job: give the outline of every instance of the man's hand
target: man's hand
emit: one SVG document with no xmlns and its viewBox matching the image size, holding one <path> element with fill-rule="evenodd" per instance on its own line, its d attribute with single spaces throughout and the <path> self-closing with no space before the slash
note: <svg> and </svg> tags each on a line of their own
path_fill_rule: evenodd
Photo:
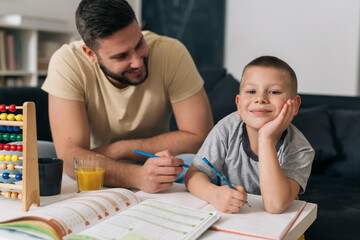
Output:
<svg viewBox="0 0 360 240">
<path fill-rule="evenodd" d="M 184 162 L 181 158 L 176 158 L 167 150 L 154 154 L 160 158 L 149 158 L 145 163 L 142 168 L 142 181 L 140 189 L 146 192 L 153 193 L 161 191 L 171 187 L 176 179 L 177 178 L 177 174 L 183 171 L 183 167 L 181 166 Z"/>
<path fill-rule="evenodd" d="M 211 203 L 215 208 L 222 212 L 227 213 L 236 213 L 240 212 L 241 207 L 242 207 L 246 204 L 244 203 L 247 199 L 247 195 L 243 186 L 233 185 L 236 189 L 236 190 L 230 188 L 226 185 L 215 188 L 217 189 L 216 190 L 215 194 L 214 192 L 214 197 L 212 202 Z"/>
<path fill-rule="evenodd" d="M 273 120 L 269 122 L 262 126 L 259 130 L 259 136 L 268 137 L 270 137 L 274 142 L 278 140 L 285 129 L 287 129 L 293 119 L 297 113 L 298 109 L 298 105 L 296 101 L 294 100 L 288 99 L 278 116 Z"/>
</svg>

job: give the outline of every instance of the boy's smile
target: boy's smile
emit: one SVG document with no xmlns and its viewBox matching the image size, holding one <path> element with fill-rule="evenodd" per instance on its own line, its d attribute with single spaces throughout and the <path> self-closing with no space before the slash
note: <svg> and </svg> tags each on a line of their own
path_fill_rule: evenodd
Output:
<svg viewBox="0 0 360 240">
<path fill-rule="evenodd" d="M 252 128 L 257 130 L 261 128 L 263 125 L 276 118 L 282 109 L 288 99 L 292 99 L 297 95 L 292 92 L 290 78 L 288 74 L 280 70 L 268 67 L 251 66 L 244 73 L 240 87 L 240 93 L 236 98 L 237 110 L 238 114 L 246 124 L 248 128 Z"/>
</svg>

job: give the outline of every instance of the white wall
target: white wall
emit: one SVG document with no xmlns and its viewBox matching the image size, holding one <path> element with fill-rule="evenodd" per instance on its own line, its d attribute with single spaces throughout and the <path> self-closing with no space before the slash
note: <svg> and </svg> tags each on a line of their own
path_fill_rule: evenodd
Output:
<svg viewBox="0 0 360 240">
<path fill-rule="evenodd" d="M 68 22 L 69 29 L 75 33 L 76 33 L 75 20 L 75 10 L 79 4 L 80 0 L 0 0 L 0 15 L 5 14 L 14 13 L 23 14 L 29 16 L 44 17 L 65 20 Z"/>
<path fill-rule="evenodd" d="M 68 22 L 69 30 L 74 32 L 78 36 L 75 24 L 75 12 L 81 0 L 0 0 L 0 15 L 4 14 L 8 14 L 15 13 L 22 14 L 30 16 L 43 17 L 65 20 Z M 140 23 L 141 15 L 141 0 L 127 0 L 133 8 Z"/>
<path fill-rule="evenodd" d="M 240 79 L 243 68 L 248 62 L 261 55 L 274 55 L 284 60 L 291 65 L 297 74 L 299 85 L 299 92 L 338 95 L 359 95 L 359 60 L 360 0 L 354 0 L 273 0 L 269 1 L 263 0 L 227 0 L 225 48 L 225 67 L 236 77 Z"/>
</svg>

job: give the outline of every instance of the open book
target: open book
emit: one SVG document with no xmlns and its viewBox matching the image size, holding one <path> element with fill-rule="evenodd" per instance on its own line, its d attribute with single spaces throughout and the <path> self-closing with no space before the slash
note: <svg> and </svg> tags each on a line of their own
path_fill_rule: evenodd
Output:
<svg viewBox="0 0 360 240">
<path fill-rule="evenodd" d="M 315 220 L 317 208 L 315 204 L 304 202 L 306 201 L 296 200 L 291 204 L 287 210 L 280 214 L 271 214 L 265 211 L 261 195 L 248 194 L 248 201 L 252 207 L 245 206 L 241 208 L 241 212 L 236 214 L 219 213 L 222 217 L 209 229 L 245 236 L 244 238 L 249 237 L 252 239 L 266 239 L 270 240 L 293 239 L 297 239 L 307 228 Z M 175 203 L 176 204 L 182 204 L 186 206 L 212 212 L 213 211 L 217 211 L 213 206 L 189 193 L 183 185 L 179 184 L 172 187 L 172 188 L 156 194 L 151 194 L 141 191 L 136 193 L 137 197 L 142 201 L 147 199 L 154 198 L 160 201 L 167 200 Z M 289 234 L 290 230 L 307 205 L 310 205 L 311 210 L 307 211 L 301 222 L 297 224 L 297 228 Z M 211 231 L 207 231 L 203 238 L 211 237 Z"/>
<path fill-rule="evenodd" d="M 239 214 L 231 214 L 221 213 L 221 219 L 210 228 L 213 230 L 223 231 L 235 234 L 256 238 L 272 240 L 279 240 L 284 239 L 286 235 L 307 204 L 305 201 L 295 200 L 282 214 L 271 214 L 265 211 L 261 195 L 256 195 L 248 194 L 248 200 L 251 204 L 251 208 L 244 206 Z M 217 210 L 213 206 L 209 205 L 202 210 L 211 211 Z"/>
<path fill-rule="evenodd" d="M 38 208 L 26 213 L 21 217 L 6 222 L 0 223 L 0 229 L 22 232 L 29 236 L 37 237 L 43 239 L 60 239 L 83 240 L 114 239 L 196 239 L 221 217 L 217 212 L 210 212 L 172 204 L 153 199 L 150 199 L 140 202 L 133 192 L 122 188 L 114 188 L 97 191 L 77 193 L 78 196 L 46 206 L 42 208 Z"/>
</svg>

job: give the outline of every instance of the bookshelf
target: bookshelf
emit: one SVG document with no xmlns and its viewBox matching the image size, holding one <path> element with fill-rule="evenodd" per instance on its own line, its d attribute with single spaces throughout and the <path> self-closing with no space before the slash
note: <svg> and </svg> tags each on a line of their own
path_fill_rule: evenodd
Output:
<svg viewBox="0 0 360 240">
<path fill-rule="evenodd" d="M 64 27 L 36 24 L 26 24 L 26 22 L 22 23 L 10 24 L 2 22 L 0 16 L 0 86 L 40 86 L 46 76 L 49 59 L 53 52 L 57 49 L 64 43 L 70 42 L 74 36 L 74 33 Z"/>
</svg>

